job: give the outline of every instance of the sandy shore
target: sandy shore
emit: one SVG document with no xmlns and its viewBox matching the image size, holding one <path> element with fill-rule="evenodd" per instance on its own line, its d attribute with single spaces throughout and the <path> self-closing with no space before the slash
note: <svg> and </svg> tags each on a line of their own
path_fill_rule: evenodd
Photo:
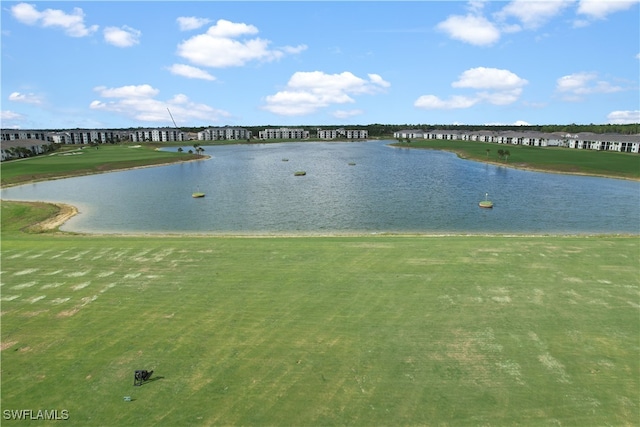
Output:
<svg viewBox="0 0 640 427">
<path fill-rule="evenodd" d="M 66 204 L 60 203 L 51 203 L 60 209 L 57 215 L 54 216 L 34 225 L 33 228 L 45 231 L 55 230 L 67 221 L 78 213 L 78 209 L 74 206 Z"/>
</svg>

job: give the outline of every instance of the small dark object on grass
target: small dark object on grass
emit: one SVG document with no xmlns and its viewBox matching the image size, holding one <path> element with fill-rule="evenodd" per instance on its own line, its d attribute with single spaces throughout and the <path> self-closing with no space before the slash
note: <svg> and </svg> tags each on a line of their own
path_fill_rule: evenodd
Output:
<svg viewBox="0 0 640 427">
<path fill-rule="evenodd" d="M 134 386 L 140 386 L 146 381 L 148 381 L 153 373 L 153 369 L 152 371 L 142 370 L 136 370 L 134 374 Z"/>
</svg>

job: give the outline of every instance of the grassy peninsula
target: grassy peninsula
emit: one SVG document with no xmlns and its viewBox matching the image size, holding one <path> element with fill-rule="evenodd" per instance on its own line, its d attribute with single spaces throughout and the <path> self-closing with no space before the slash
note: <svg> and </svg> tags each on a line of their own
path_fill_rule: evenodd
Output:
<svg viewBox="0 0 640 427">
<path fill-rule="evenodd" d="M 472 160 L 497 164 L 504 166 L 548 172 L 599 176 L 628 179 L 640 180 L 640 155 L 636 154 L 605 151 L 581 150 L 556 147 L 535 147 L 464 141 L 432 140 L 412 140 L 408 142 L 397 142 L 391 145 L 402 147 L 441 150 L 456 152 L 460 157 Z M 498 150 L 509 150 L 509 157 L 499 157 Z"/>
<path fill-rule="evenodd" d="M 29 182 L 106 172 L 131 168 L 166 164 L 205 158 L 201 155 L 186 153 L 180 153 L 156 150 L 157 145 L 121 144 L 117 145 L 110 145 L 75 147 L 67 147 L 52 154 L 4 162 L 2 164 L 1 182 L 2 186 L 16 185 Z"/>
</svg>

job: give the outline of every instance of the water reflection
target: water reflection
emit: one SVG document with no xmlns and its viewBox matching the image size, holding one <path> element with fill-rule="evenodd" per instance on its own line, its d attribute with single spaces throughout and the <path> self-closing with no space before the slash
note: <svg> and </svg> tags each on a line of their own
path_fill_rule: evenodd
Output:
<svg viewBox="0 0 640 427">
<path fill-rule="evenodd" d="M 4 199 L 58 201 L 78 205 L 82 213 L 66 224 L 62 229 L 83 232 L 229 232 L 268 233 L 291 232 L 400 232 L 639 233 L 640 183 L 621 180 L 530 172 L 463 160 L 451 153 L 425 150 L 390 148 L 387 141 L 358 143 L 291 143 L 204 147 L 209 160 L 38 183 L 1 190 Z M 477 204 L 488 193 L 495 206 L 492 210 L 479 209 Z M 206 192 L 205 199 L 192 199 L 192 191 Z M 296 170 L 307 171 L 306 177 L 294 177 Z"/>
</svg>

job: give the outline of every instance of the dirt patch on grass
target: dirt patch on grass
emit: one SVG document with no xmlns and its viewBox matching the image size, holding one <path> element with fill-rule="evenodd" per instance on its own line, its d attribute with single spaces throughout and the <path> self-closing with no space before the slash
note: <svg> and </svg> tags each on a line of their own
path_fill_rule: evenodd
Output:
<svg viewBox="0 0 640 427">
<path fill-rule="evenodd" d="M 17 341 L 5 341 L 0 343 L 0 351 L 4 351 L 4 350 L 9 348 L 17 344 Z"/>
<path fill-rule="evenodd" d="M 80 309 L 79 307 L 74 307 L 73 309 L 61 311 L 62 312 L 58 313 L 57 317 L 70 317 L 76 314 Z"/>
</svg>

